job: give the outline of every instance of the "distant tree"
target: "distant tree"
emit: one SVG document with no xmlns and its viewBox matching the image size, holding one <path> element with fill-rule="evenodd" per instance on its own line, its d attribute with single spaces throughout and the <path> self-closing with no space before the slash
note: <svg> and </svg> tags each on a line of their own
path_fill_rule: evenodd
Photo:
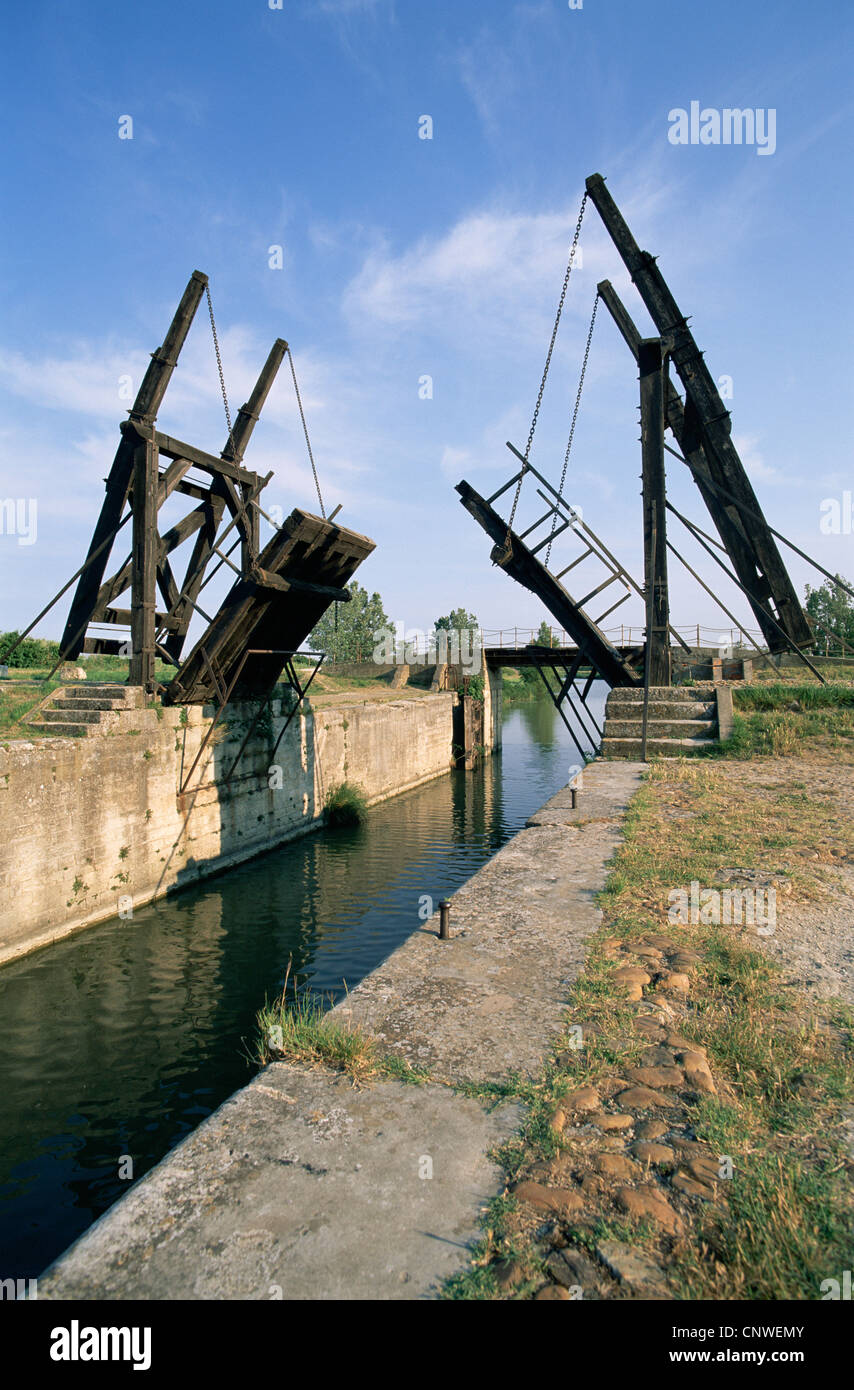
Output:
<svg viewBox="0 0 854 1390">
<path fill-rule="evenodd" d="M 479 625 L 476 616 L 472 613 L 468 613 L 465 608 L 461 607 L 454 610 L 448 615 L 437 619 L 435 623 L 435 630 L 458 631 L 479 630 Z"/>
<path fill-rule="evenodd" d="M 59 642 L 43 639 L 25 638 L 12 654 L 8 662 L 13 668 L 27 669 L 51 666 L 59 657 Z M 0 663 L 7 662 L 7 654 L 19 637 L 17 630 L 0 634 Z"/>
<path fill-rule="evenodd" d="M 324 652 L 332 661 L 369 661 L 377 642 L 376 633 L 393 628 L 378 592 L 371 594 L 355 580 L 348 587 L 351 594 L 350 603 L 332 604 L 310 635 L 308 642 L 311 649 Z"/>
<path fill-rule="evenodd" d="M 823 626 L 816 633 L 816 646 L 830 655 L 842 655 L 845 649 L 854 650 L 854 601 L 842 586 L 843 583 L 851 584 L 837 573 L 834 581 L 826 580 L 818 589 L 807 585 L 805 607 L 808 615 Z"/>
<path fill-rule="evenodd" d="M 533 644 L 534 645 L 552 648 L 558 647 L 560 644 L 558 637 L 554 635 L 549 625 L 548 625 L 544 619 L 541 623 Z"/>
</svg>

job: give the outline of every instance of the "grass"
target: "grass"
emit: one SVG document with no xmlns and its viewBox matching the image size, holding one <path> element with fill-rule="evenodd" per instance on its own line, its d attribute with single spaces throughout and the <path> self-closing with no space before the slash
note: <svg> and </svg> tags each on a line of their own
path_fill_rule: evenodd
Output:
<svg viewBox="0 0 854 1390">
<path fill-rule="evenodd" d="M 29 740 L 51 734 L 49 729 L 32 728 L 24 722 L 26 716 L 40 700 L 59 686 L 59 681 L 52 681 L 42 689 L 26 688 L 20 691 L 5 682 L 0 687 L 0 737 Z"/>
<path fill-rule="evenodd" d="M 289 961 L 282 993 L 273 1004 L 266 1003 L 257 1015 L 256 1061 L 263 1066 L 273 1061 L 284 1061 L 312 1066 L 323 1066 L 346 1074 L 355 1085 L 379 1078 L 391 1078 L 419 1085 L 428 1079 L 426 1074 L 414 1068 L 403 1058 L 383 1055 L 376 1040 L 357 1027 L 345 1026 L 330 1019 L 326 1008 L 319 998 L 293 988 L 289 989 L 292 965 Z"/>
<path fill-rule="evenodd" d="M 258 1032 L 257 1059 L 263 1065 L 275 1059 L 311 1065 L 323 1065 L 345 1073 L 355 1082 L 363 1082 L 379 1072 L 379 1058 L 375 1041 L 357 1029 L 349 1029 L 330 1021 L 322 1004 L 307 997 L 286 1000 L 286 988 L 274 1005 L 266 1005 L 257 1015 Z"/>
<path fill-rule="evenodd" d="M 810 897 L 821 882 L 821 867 L 807 859 L 813 847 L 834 841 L 854 850 L 854 830 L 841 823 L 834 797 L 804 797 L 804 783 L 765 787 L 740 780 L 734 801 L 732 771 L 717 763 L 687 758 L 654 764 L 626 813 L 623 838 L 599 901 L 605 919 L 569 997 L 565 1032 L 539 1077 L 519 1090 L 530 1110 L 520 1132 L 495 1153 L 509 1183 L 573 1144 L 551 1126 L 554 1111 L 564 1091 L 614 1075 L 637 1063 L 648 1042 L 633 1029 L 634 1012 L 614 990 L 607 939 L 630 940 L 653 930 L 699 953 L 689 1012 L 679 1029 L 706 1049 L 719 1094 L 702 1098 L 690 1109 L 690 1126 L 696 1138 L 734 1161 L 733 1180 L 724 1184 L 726 1200 L 696 1208 L 685 1237 L 675 1242 L 663 1260 L 676 1298 L 727 1300 L 818 1299 L 821 1282 L 853 1267 L 852 1200 L 847 1172 L 851 1167 L 840 1124 L 854 1099 L 854 1019 L 845 1005 L 806 997 L 733 927 L 671 923 L 667 917 L 669 891 L 694 879 L 710 885 L 721 865 L 782 869 L 795 900 Z M 523 1299 L 541 1286 L 543 1250 L 534 1234 L 525 1236 L 506 1205 L 502 1224 L 487 1216 L 486 1232 L 471 1267 L 446 1286 L 446 1297 L 487 1300 L 506 1296 L 495 1273 L 509 1260 L 519 1261 L 527 1279 L 511 1291 Z M 591 1222 L 564 1230 L 569 1242 L 590 1249 L 607 1234 L 661 1256 L 650 1228 L 602 1213 Z M 572 1050 L 571 1028 L 581 1021 L 586 1029 L 583 1050 Z"/>
<path fill-rule="evenodd" d="M 734 728 L 730 739 L 705 751 L 706 758 L 722 757 L 744 759 L 765 755 L 782 757 L 797 755 L 805 739 L 821 739 L 827 747 L 849 745 L 854 736 L 854 686 L 836 683 L 824 685 L 787 684 L 781 683 L 736 687 L 734 691 Z"/>
<path fill-rule="evenodd" d="M 349 782 L 345 782 L 329 789 L 325 803 L 326 826 L 335 828 L 360 826 L 366 821 L 368 810 L 366 798 L 361 788 Z"/>
<path fill-rule="evenodd" d="M 773 711 L 788 710 L 793 703 L 801 706 L 802 710 L 809 711 L 827 708 L 843 708 L 854 707 L 854 685 L 836 683 L 803 685 L 778 683 L 760 686 L 750 685 L 736 687 L 734 691 L 734 706 L 740 711 Z"/>
</svg>

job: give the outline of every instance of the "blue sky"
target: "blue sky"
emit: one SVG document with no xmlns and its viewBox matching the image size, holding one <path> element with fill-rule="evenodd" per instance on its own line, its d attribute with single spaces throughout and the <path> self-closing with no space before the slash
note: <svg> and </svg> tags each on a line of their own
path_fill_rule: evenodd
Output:
<svg viewBox="0 0 854 1390">
<path fill-rule="evenodd" d="M 853 535 L 821 532 L 821 503 L 851 490 L 852 16 L 836 3 L 726 0 L 696 8 L 669 1 L 586 0 L 578 10 L 563 1 L 369 0 L 221 0 L 200 4 L 34 2 L 7 17 L 0 351 L 2 498 L 38 499 L 37 539 L 0 534 L 1 628 L 22 627 L 83 560 L 128 402 L 119 397 L 119 377 L 138 382 L 194 267 L 209 273 L 232 409 L 244 401 L 274 337 L 285 336 L 293 347 L 327 504 L 343 503 L 342 522 L 375 538 L 378 548 L 359 576 L 410 629 L 464 603 L 488 628 L 537 625 L 544 610 L 488 562 L 490 543 L 459 503 L 453 485 L 463 477 L 488 494 L 511 472 L 505 438 L 524 447 L 585 175 L 601 171 L 641 245 L 655 253 L 715 376 L 731 377 L 733 431 L 769 519 L 830 569 L 854 576 Z M 642 573 L 636 368 L 604 310 L 600 312 L 570 469 L 569 498 L 639 579 Z M 644 332 L 652 327 L 592 206 L 588 213 L 531 461 L 555 482 L 559 476 L 595 281 L 612 278 Z M 219 453 L 226 436 L 207 316 L 201 308 L 160 414 L 160 427 Z M 315 506 L 288 373 L 283 369 L 247 455 L 247 467 L 276 473 L 267 504 Z M 776 111 L 776 148 L 670 144 L 668 113 L 691 104 Z M 712 601 L 673 572 L 673 621 L 728 627 Z M 748 607 L 690 541 L 684 551 L 749 627 Z M 675 460 L 668 472 L 675 504 L 706 525 L 697 491 Z M 66 617 L 63 606 L 39 630 L 56 637 Z M 790 566 L 800 593 L 811 573 L 794 557 Z M 123 115 L 133 116 L 133 140 L 117 138 Z M 418 139 L 421 116 L 433 118 L 433 139 Z M 433 399 L 419 399 L 419 379 L 433 377 Z M 268 265 L 273 245 L 282 246 L 282 269 Z M 621 611 L 640 623 L 639 603 Z"/>
</svg>

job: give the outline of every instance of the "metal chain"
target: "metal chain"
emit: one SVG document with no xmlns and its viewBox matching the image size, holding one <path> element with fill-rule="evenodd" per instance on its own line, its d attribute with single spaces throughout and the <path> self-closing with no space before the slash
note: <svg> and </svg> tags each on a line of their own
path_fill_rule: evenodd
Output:
<svg viewBox="0 0 854 1390">
<path fill-rule="evenodd" d="M 296 376 L 292 352 L 288 347 L 287 352 L 290 364 L 295 392 L 309 456 L 322 517 L 326 520 L 326 515 L 322 498 L 318 476 L 308 432 L 307 425 Z"/>
<path fill-rule="evenodd" d="M 597 290 L 587 336 L 586 343 L 565 456 L 558 494 L 558 498 L 562 499 L 563 493 L 583 389 L 600 296 Z M 548 568 L 558 517 L 555 511 L 552 522 L 552 527 L 544 565 Z"/>
<path fill-rule="evenodd" d="M 583 218 L 589 194 L 585 190 L 580 207 L 552 333 L 541 382 L 524 455 L 524 461 L 518 482 L 509 520 L 505 548 L 509 543 L 514 519 L 520 496 L 523 479 L 526 471 L 551 362 L 577 248 Z"/>
<path fill-rule="evenodd" d="M 205 288 L 220 383 L 228 431 L 228 440 L 231 444 L 232 454 L 236 459 L 236 448 L 233 436 L 232 423 L 225 382 L 220 350 L 209 285 L 206 284 Z"/>
</svg>

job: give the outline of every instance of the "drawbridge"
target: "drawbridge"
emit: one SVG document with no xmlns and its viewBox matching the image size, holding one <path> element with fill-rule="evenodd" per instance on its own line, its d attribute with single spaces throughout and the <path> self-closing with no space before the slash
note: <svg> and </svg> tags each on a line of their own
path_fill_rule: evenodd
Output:
<svg viewBox="0 0 854 1390">
<path fill-rule="evenodd" d="M 715 590 L 701 578 L 668 534 L 668 519 L 674 519 L 725 574 L 752 608 L 765 644 L 749 639 L 763 662 L 790 650 L 821 682 L 823 678 L 806 653 L 816 639 L 777 546 L 778 539 L 830 580 L 834 576 L 768 524 L 732 438 L 730 417 L 693 335 L 653 256 L 638 246 L 599 173 L 586 181 L 532 422 L 524 452 L 507 442 L 516 463 L 512 475 L 486 498 L 464 480 L 456 486 L 463 505 L 492 540 L 491 561 L 538 599 L 577 646 L 571 660 L 537 647 L 537 663 L 550 695 L 575 738 L 564 704 L 578 712 L 579 703 L 602 735 L 586 703 L 594 678 L 613 687 L 643 687 L 645 711 L 650 688 L 671 686 L 674 644 L 689 649 L 670 624 L 668 558 L 674 558 L 731 622 L 739 623 Z M 638 584 L 564 494 L 598 307 L 604 303 L 637 364 L 640 393 L 644 576 Z M 644 339 L 609 280 L 598 284 L 589 326 L 559 486 L 555 488 L 531 461 L 531 452 L 588 200 L 594 204 L 659 333 Z M 718 534 L 712 536 L 675 507 L 667 496 L 665 453 L 675 458 L 688 470 Z M 644 645 L 635 652 L 613 647 L 600 627 L 603 620 L 634 594 L 642 600 L 646 619 Z M 520 496 L 529 478 L 544 509 L 524 530 L 515 525 Z M 590 606 L 604 597 L 608 606 L 594 618 Z M 564 553 L 559 561 L 551 559 L 555 544 Z M 669 377 L 672 366 L 685 395 Z M 500 499 L 511 502 L 499 512 Z"/>
<path fill-rule="evenodd" d="M 218 704 L 217 720 L 231 699 L 257 699 L 260 713 L 283 674 L 298 696 L 292 714 L 306 693 L 293 662 L 330 604 L 350 601 L 349 583 L 361 562 L 374 550 L 374 541 L 335 523 L 338 508 L 326 516 L 291 352 L 286 340 L 276 339 L 252 392 L 232 423 L 207 275 L 194 270 L 161 347 L 154 352 L 127 419 L 120 426 L 120 440 L 105 486 L 105 496 L 84 563 L 17 640 L 22 641 L 71 587 L 74 591 L 55 669 L 83 653 L 120 655 L 129 659 L 128 683 L 170 704 Z M 278 526 L 259 500 L 273 473 L 262 476 L 245 466 L 245 452 L 284 357 L 288 360 L 317 492 L 320 516 L 297 508 Z M 156 418 L 202 296 L 207 301 L 227 427 L 226 444 L 219 456 L 157 430 Z M 231 586 L 215 614 L 206 612 L 204 590 L 223 568 L 235 575 Z M 159 522 L 168 499 L 188 499 L 186 512 L 166 529 Z M 204 630 L 187 655 L 184 651 L 193 617 L 202 618 Z M 157 660 L 173 669 L 171 681 L 157 679 Z M 261 547 L 261 518 L 274 529 L 271 539 Z M 127 534 L 124 557 L 111 565 L 112 557 Z M 187 546 L 184 571 L 178 570 L 176 552 Z"/>
</svg>

